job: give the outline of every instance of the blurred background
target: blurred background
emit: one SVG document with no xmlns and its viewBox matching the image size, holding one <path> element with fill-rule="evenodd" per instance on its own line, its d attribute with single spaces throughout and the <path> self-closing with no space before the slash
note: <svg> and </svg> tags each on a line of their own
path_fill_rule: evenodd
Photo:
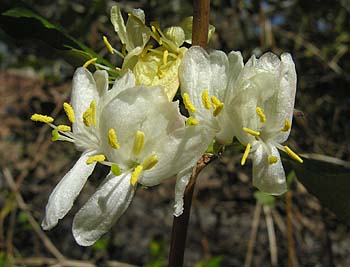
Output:
<svg viewBox="0 0 350 267">
<path fill-rule="evenodd" d="M 18 25 L 9 25 L 0 20 L 0 260 L 0 266 L 62 266 L 56 261 L 63 256 L 70 260 L 65 266 L 138 266 L 157 267 L 166 266 L 172 221 L 174 180 L 170 179 L 160 186 L 139 190 L 130 207 L 117 224 L 92 247 L 80 247 L 74 242 L 71 232 L 72 217 L 94 191 L 108 170 L 99 167 L 94 173 L 71 211 L 54 230 L 43 232 L 40 228 L 49 194 L 60 179 L 71 167 L 79 156 L 72 144 L 52 142 L 49 127 L 29 121 L 30 116 L 36 112 L 63 118 L 62 104 L 69 99 L 74 68 L 48 45 L 36 39 L 26 39 Z M 241 154 L 229 148 L 219 158 L 202 172 L 197 183 L 190 221 L 185 266 L 207 267 L 244 266 L 350 266 L 350 229 L 319 203 L 295 178 L 295 172 L 287 170 L 291 192 L 276 198 L 256 193 L 251 183 L 251 167 L 249 163 L 242 168 L 240 162 Z M 350 141 L 350 0 L 319 0 L 311 1 L 293 0 L 283 1 L 233 0 L 229 1 L 211 0 L 211 22 L 217 29 L 208 47 L 226 51 L 241 50 L 246 62 L 252 54 L 259 56 L 268 50 L 280 55 L 283 51 L 291 53 L 295 62 L 298 75 L 296 107 L 304 115 L 295 118 L 288 145 L 300 153 L 317 153 L 349 161 Z M 0 8 L 2 12 L 19 4 L 29 7 L 52 23 L 60 26 L 69 34 L 84 43 L 101 56 L 117 64 L 116 58 L 110 56 L 102 41 L 102 35 L 106 35 L 115 48 L 120 48 L 120 43 L 109 19 L 110 8 L 117 2 L 106 0 L 99 1 L 65 0 L 54 1 L 40 0 L 23 2 L 2 1 Z M 166 1 L 153 0 L 149 1 L 117 1 L 127 14 L 133 8 L 142 8 L 146 14 L 146 22 L 158 20 L 162 28 L 176 24 L 192 13 L 192 1 L 170 0 Z M 34 37 L 37 29 L 31 28 Z"/>
</svg>

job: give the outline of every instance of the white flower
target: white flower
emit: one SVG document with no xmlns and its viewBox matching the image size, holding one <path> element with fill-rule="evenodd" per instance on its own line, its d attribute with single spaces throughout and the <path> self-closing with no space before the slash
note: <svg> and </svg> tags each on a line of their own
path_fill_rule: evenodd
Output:
<svg viewBox="0 0 350 267">
<path fill-rule="evenodd" d="M 47 123 L 55 129 L 52 132 L 52 140 L 55 141 L 59 140 L 73 142 L 79 150 L 84 152 L 72 168 L 62 179 L 51 194 L 46 209 L 46 214 L 41 226 L 46 230 L 51 229 L 57 224 L 59 219 L 63 218 L 71 208 L 75 199 L 80 192 L 88 178 L 93 171 L 97 161 L 105 160 L 101 154 L 100 143 L 99 119 L 102 108 L 107 102 L 108 76 L 105 71 L 96 71 L 93 76 L 87 69 L 82 67 L 77 69 L 73 78 L 71 104 L 64 103 L 64 109 L 72 126 L 64 125 L 55 125 L 51 123 L 55 120 L 48 116 L 35 114 L 30 118 L 35 121 L 39 121 Z"/>
<path fill-rule="evenodd" d="M 201 136 L 193 134 L 191 130 L 184 126 L 184 118 L 179 112 L 178 103 L 169 101 L 162 87 L 149 87 L 141 86 L 128 88 L 114 92 L 115 97 L 103 109 L 100 119 L 100 125 L 101 149 L 108 160 L 105 164 L 111 163 L 111 172 L 101 186 L 75 216 L 73 224 L 73 235 L 78 243 L 85 246 L 93 244 L 101 235 L 108 231 L 128 206 L 135 192 L 137 183 L 147 186 L 157 185 L 163 180 L 174 175 L 186 166 L 193 158 L 193 153 L 198 154 L 198 145 L 201 141 Z M 115 86 L 110 91 L 119 89 Z"/>
<path fill-rule="evenodd" d="M 76 240 L 80 245 L 87 246 L 92 244 L 113 225 L 128 207 L 134 195 L 138 183 L 147 186 L 157 185 L 163 180 L 176 174 L 194 162 L 201 152 L 201 143 L 205 136 L 198 134 L 191 128 L 185 126 L 185 118 L 179 113 L 178 102 L 169 102 L 168 98 L 162 87 L 149 87 L 143 86 L 135 87 L 135 80 L 133 75 L 130 71 L 114 83 L 113 88 L 108 91 L 108 77 L 106 71 L 96 71 L 93 77 L 86 68 L 79 68 L 76 72 L 73 79 L 73 88 L 71 105 L 65 102 L 64 107 L 69 119 L 73 125 L 73 132 L 68 125 L 52 125 L 54 119 L 44 115 L 34 114 L 31 120 L 45 122 L 54 128 L 53 133 L 53 141 L 60 140 L 73 142 L 79 150 L 84 152 L 75 165 L 63 178 L 51 194 L 47 205 L 45 218 L 42 225 L 44 229 L 51 229 L 66 215 L 94 168 L 97 162 L 109 166 L 111 171 L 99 188 L 75 216 L 73 224 L 73 234 Z"/>
<path fill-rule="evenodd" d="M 187 124 L 194 124 L 202 127 L 207 131 L 208 135 L 212 135 L 212 139 L 215 137 L 221 144 L 229 144 L 232 142 L 233 132 L 230 121 L 231 121 L 230 115 L 227 109 L 228 102 L 233 96 L 232 86 L 243 66 L 243 60 L 240 52 L 231 52 L 228 56 L 222 51 L 215 50 L 209 54 L 202 48 L 194 46 L 187 51 L 181 64 L 179 72 L 181 85 L 181 91 L 185 106 L 188 110 L 190 117 Z"/>
<path fill-rule="evenodd" d="M 207 149 L 211 142 L 214 138 L 222 144 L 231 144 L 233 136 L 233 130 L 231 126 L 231 119 L 227 109 L 228 101 L 232 93 L 232 86 L 235 80 L 243 66 L 243 60 L 241 54 L 237 52 L 231 52 L 227 57 L 225 53 L 218 51 L 214 51 L 209 54 L 203 49 L 197 46 L 193 46 L 187 51 L 183 59 L 179 69 L 179 73 L 181 88 L 184 104 L 190 115 L 186 122 L 187 126 L 192 128 L 198 135 L 203 135 L 202 141 L 197 148 L 201 152 L 197 154 L 196 160 L 189 164 L 187 168 L 182 170 L 178 175 L 175 199 L 175 216 L 181 215 L 183 210 L 183 194 L 191 176 L 192 170 L 198 159 Z"/>
<path fill-rule="evenodd" d="M 281 60 L 272 53 L 266 53 L 258 60 L 254 56 L 247 62 L 237 78 L 233 88 L 233 99 L 229 106 L 229 109 L 236 136 L 240 142 L 246 146 L 246 149 L 241 162 L 243 166 L 249 154 L 253 162 L 253 184 L 260 190 L 273 194 L 283 194 L 287 189 L 285 175 L 279 153 L 277 148 L 286 152 L 293 158 L 301 162 L 303 161 L 292 151 L 286 146 L 280 144 L 286 141 L 290 133 L 296 89 L 296 75 L 294 63 L 290 55 L 286 53 L 281 55 Z"/>
</svg>

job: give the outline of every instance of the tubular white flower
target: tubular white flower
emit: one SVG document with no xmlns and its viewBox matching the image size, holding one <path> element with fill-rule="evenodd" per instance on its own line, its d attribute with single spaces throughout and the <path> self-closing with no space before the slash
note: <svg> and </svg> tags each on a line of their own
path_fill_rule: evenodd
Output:
<svg viewBox="0 0 350 267">
<path fill-rule="evenodd" d="M 71 208 L 75 199 L 79 194 L 88 178 L 93 171 L 96 164 L 95 157 L 101 153 L 100 147 L 99 124 L 99 116 L 107 90 L 108 84 L 108 74 L 104 71 L 96 71 L 93 76 L 87 69 L 82 67 L 77 69 L 73 78 L 71 104 L 65 103 L 64 108 L 68 118 L 73 125 L 72 130 L 70 126 L 66 125 L 57 125 L 52 124 L 53 118 L 48 120 L 49 117 L 37 114 L 32 115 L 32 119 L 48 123 L 53 129 L 53 141 L 60 140 L 72 142 L 76 145 L 77 149 L 83 152 L 77 162 L 67 174 L 62 179 L 55 188 L 51 194 L 46 209 L 46 213 L 42 225 L 45 230 L 53 228 L 58 222 L 58 220 L 63 218 Z"/>
<path fill-rule="evenodd" d="M 205 135 L 197 135 L 192 128 L 185 127 L 185 118 L 180 114 L 177 102 L 169 102 L 168 97 L 161 86 L 153 87 L 139 86 L 141 87 L 131 87 L 120 90 L 117 94 L 111 90 L 114 96 L 103 109 L 100 117 L 99 134 L 101 138 L 100 148 L 107 160 L 103 164 L 109 164 L 113 173 L 113 166 L 117 166 L 119 173 L 115 174 L 111 173 L 107 179 L 90 199 L 75 216 L 73 226 L 73 234 L 79 244 L 85 246 L 93 243 L 113 225 L 126 209 L 132 198 L 137 184 L 148 186 L 156 185 L 177 173 L 193 161 L 202 151 L 201 142 Z"/>
<path fill-rule="evenodd" d="M 247 146 L 246 151 L 242 159 L 242 165 L 244 164 L 247 157 L 250 154 L 253 161 L 253 184 L 260 190 L 276 195 L 284 193 L 287 189 L 283 167 L 277 148 L 285 151 L 291 155 L 287 150 L 290 150 L 280 145 L 282 142 L 286 141 L 289 135 L 291 126 L 296 89 L 296 75 L 294 63 L 290 54 L 282 54 L 280 59 L 272 53 L 266 53 L 259 60 L 252 56 L 240 73 L 233 87 L 233 97 L 229 107 L 231 113 L 232 123 L 235 127 L 235 135 L 241 143 Z M 301 161 L 296 154 L 294 158 Z"/>
<path fill-rule="evenodd" d="M 227 111 L 228 102 L 233 92 L 231 87 L 234 83 L 239 73 L 243 66 L 243 60 L 240 52 L 232 52 L 227 56 L 221 51 L 215 50 L 209 54 L 202 48 L 194 46 L 187 51 L 180 66 L 179 73 L 181 85 L 181 91 L 185 105 L 191 117 L 197 119 L 199 124 L 206 128 L 208 132 L 220 142 L 224 144 L 228 144 L 232 142 L 233 134 L 233 130 L 230 123 L 230 115 Z"/>
</svg>

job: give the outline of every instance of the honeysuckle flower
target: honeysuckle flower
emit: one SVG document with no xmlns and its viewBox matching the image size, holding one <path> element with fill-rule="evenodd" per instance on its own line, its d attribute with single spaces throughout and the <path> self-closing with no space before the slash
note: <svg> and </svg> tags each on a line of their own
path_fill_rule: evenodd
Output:
<svg viewBox="0 0 350 267">
<path fill-rule="evenodd" d="M 201 125 L 206 132 L 222 144 L 231 144 L 233 136 L 233 130 L 231 126 L 231 116 L 227 108 L 228 103 L 232 97 L 233 93 L 232 87 L 239 73 L 243 67 L 243 60 L 240 52 L 231 52 L 228 56 L 222 51 L 215 50 L 208 54 L 205 50 L 195 45 L 188 50 L 183 59 L 179 70 L 181 85 L 181 92 L 185 106 L 190 116 L 186 123 L 194 125 Z"/>
<path fill-rule="evenodd" d="M 188 165 L 198 153 L 198 145 L 203 137 L 199 135 L 193 135 L 192 130 L 184 126 L 184 118 L 179 112 L 178 103 L 169 101 L 162 87 L 139 87 L 135 86 L 119 92 L 103 109 L 100 120 L 101 141 L 100 146 L 106 158 L 111 164 L 111 172 L 101 186 L 75 216 L 73 223 L 73 234 L 78 243 L 82 245 L 90 245 L 109 229 L 126 209 L 132 199 L 138 183 L 145 186 L 158 185 L 161 181 L 174 175 Z"/>
<path fill-rule="evenodd" d="M 229 106 L 230 113 L 236 136 L 240 142 L 246 146 L 241 162 L 243 166 L 249 154 L 253 164 L 253 184 L 260 190 L 276 195 L 284 193 L 287 189 L 285 174 L 278 149 L 284 151 L 294 159 L 302 163 L 302 160 L 289 147 L 280 145 L 285 142 L 290 134 L 296 90 L 296 73 L 294 63 L 290 54 L 286 53 L 282 54 L 280 59 L 275 55 L 271 53 L 267 53 L 258 59 L 252 56 L 239 74 L 233 87 L 233 98 Z"/>
<path fill-rule="evenodd" d="M 111 21 L 123 45 L 124 50 L 123 53 L 125 57 L 120 71 L 121 75 L 129 69 L 134 73 L 137 85 L 162 85 L 167 93 L 169 100 L 172 100 L 179 87 L 178 69 L 187 48 L 181 46 L 186 42 L 191 44 L 192 24 L 193 17 L 189 17 L 185 19 L 177 26 L 171 26 L 162 31 L 158 22 L 151 22 L 149 27 L 145 25 L 145 17 L 144 12 L 140 9 L 134 9 L 130 14 L 125 26 L 119 6 L 113 6 L 111 12 Z M 109 51 L 113 53 L 118 51 L 114 50 L 108 41 L 104 36 L 105 43 Z M 148 42 L 151 36 L 156 43 L 156 48 Z M 211 24 L 210 26 L 209 37 L 211 36 L 215 29 Z"/>
<path fill-rule="evenodd" d="M 62 179 L 51 194 L 47 205 L 45 217 L 42 223 L 42 227 L 46 230 L 53 228 L 58 222 L 58 220 L 64 217 L 71 208 L 75 199 L 78 195 L 90 175 L 93 171 L 97 161 L 101 159 L 100 138 L 100 133 L 99 129 L 100 121 L 99 119 L 101 110 L 108 101 L 107 95 L 108 81 L 108 74 L 104 71 L 96 71 L 93 76 L 86 68 L 82 67 L 77 69 L 73 77 L 72 88 L 71 104 L 64 103 L 63 107 L 72 127 L 68 125 L 53 125 L 54 119 L 48 116 L 37 114 L 32 115 L 31 120 L 48 123 L 53 128 L 52 135 L 52 141 L 60 140 L 74 143 L 77 149 L 83 152 L 81 156 L 72 168 Z"/>
</svg>

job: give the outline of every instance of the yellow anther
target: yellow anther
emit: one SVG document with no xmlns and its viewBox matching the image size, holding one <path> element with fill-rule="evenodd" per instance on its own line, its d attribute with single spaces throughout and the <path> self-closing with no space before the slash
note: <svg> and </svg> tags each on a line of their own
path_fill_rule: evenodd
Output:
<svg viewBox="0 0 350 267">
<path fill-rule="evenodd" d="M 276 156 L 274 156 L 270 155 L 269 157 L 268 155 L 268 162 L 270 165 L 273 164 L 277 163 L 278 159 Z"/>
<path fill-rule="evenodd" d="M 188 94 L 189 93 L 184 93 L 183 96 L 183 101 L 186 109 L 190 112 L 194 113 L 196 110 L 196 109 L 192 103 L 191 104 L 190 98 Z"/>
<path fill-rule="evenodd" d="M 220 113 L 224 107 L 224 103 L 221 103 L 217 105 L 216 106 L 213 112 L 213 116 L 215 117 L 220 114 Z"/>
<path fill-rule="evenodd" d="M 115 67 L 115 70 L 118 72 L 122 71 L 121 70 L 121 68 L 117 67 Z"/>
<path fill-rule="evenodd" d="M 166 65 L 168 61 L 168 57 L 169 53 L 168 50 L 165 50 L 163 54 L 163 64 Z"/>
<path fill-rule="evenodd" d="M 117 164 L 112 164 L 111 167 L 111 171 L 115 176 L 119 176 L 122 172 L 120 169 L 119 165 Z"/>
<path fill-rule="evenodd" d="M 201 95 L 202 102 L 205 108 L 208 110 L 211 108 L 211 104 L 209 95 L 208 90 L 203 90 L 202 93 L 202 97 Z"/>
<path fill-rule="evenodd" d="M 158 163 L 158 158 L 157 154 L 154 154 L 150 156 L 145 159 L 142 163 L 143 168 L 144 170 L 148 170 L 152 168 L 154 168 L 152 167 Z"/>
<path fill-rule="evenodd" d="M 89 60 L 84 63 L 83 67 L 87 68 L 89 65 L 95 63 L 97 60 L 97 58 L 93 58 Z"/>
<path fill-rule="evenodd" d="M 212 95 L 211 99 L 214 109 L 219 105 L 222 103 L 217 97 L 213 96 Z"/>
<path fill-rule="evenodd" d="M 106 36 L 103 36 L 103 41 L 106 47 L 111 54 L 114 54 L 114 51 L 112 46 L 108 40 Z"/>
<path fill-rule="evenodd" d="M 142 165 L 138 165 L 134 170 L 132 173 L 131 178 L 131 180 L 130 181 L 132 186 L 135 186 L 138 180 L 140 175 L 143 170 L 143 166 Z"/>
<path fill-rule="evenodd" d="M 134 155 L 139 155 L 142 150 L 144 146 L 144 142 L 145 136 L 144 132 L 140 131 L 137 131 L 135 137 L 133 145 L 133 150 L 132 150 Z"/>
<path fill-rule="evenodd" d="M 194 126 L 199 124 L 199 123 L 198 119 L 195 118 L 191 116 L 188 118 L 187 117 L 186 124 L 186 125 L 190 126 Z"/>
<path fill-rule="evenodd" d="M 109 128 L 108 135 L 108 141 L 110 146 L 115 149 L 119 149 L 120 147 L 115 130 L 112 127 L 110 130 Z"/>
<path fill-rule="evenodd" d="M 71 105 L 65 102 L 63 105 L 64 110 L 70 122 L 73 123 L 75 122 L 75 118 L 74 111 Z"/>
<path fill-rule="evenodd" d="M 64 132 L 70 132 L 71 131 L 71 127 L 67 125 L 58 125 L 57 128 L 57 130 Z"/>
<path fill-rule="evenodd" d="M 91 164 L 95 162 L 100 162 L 105 161 L 106 158 L 105 157 L 103 154 L 97 154 L 99 155 L 94 155 L 89 157 L 86 161 L 86 164 Z"/>
<path fill-rule="evenodd" d="M 260 122 L 265 122 L 266 120 L 266 116 L 263 111 L 262 108 L 258 107 L 257 106 L 256 111 L 257 114 L 260 118 Z"/>
<path fill-rule="evenodd" d="M 293 151 L 287 146 L 284 146 L 285 152 L 293 159 L 299 162 L 299 163 L 303 163 L 303 160 Z"/>
<path fill-rule="evenodd" d="M 91 120 L 92 112 L 91 108 L 89 108 L 83 113 L 82 117 L 84 125 L 88 127 L 91 125 Z"/>
<path fill-rule="evenodd" d="M 291 126 L 291 122 L 287 119 L 286 118 L 284 125 L 281 129 L 281 131 L 286 132 L 290 130 Z"/>
<path fill-rule="evenodd" d="M 241 160 L 241 164 L 242 166 L 244 165 L 249 154 L 251 148 L 251 144 L 249 142 L 246 146 L 244 153 Z"/>
<path fill-rule="evenodd" d="M 46 115 L 38 114 L 34 114 L 31 116 L 31 120 L 34 121 L 46 123 L 52 123 L 54 120 L 55 119 L 51 117 Z"/>
<path fill-rule="evenodd" d="M 91 101 L 90 105 L 91 113 L 91 124 L 94 126 L 96 126 L 96 103 L 95 101 Z"/>
<path fill-rule="evenodd" d="M 255 131 L 250 129 L 246 127 L 243 127 L 243 131 L 247 132 L 247 133 L 252 135 L 252 136 L 256 137 L 260 136 L 260 132 L 259 131 Z"/>
</svg>

